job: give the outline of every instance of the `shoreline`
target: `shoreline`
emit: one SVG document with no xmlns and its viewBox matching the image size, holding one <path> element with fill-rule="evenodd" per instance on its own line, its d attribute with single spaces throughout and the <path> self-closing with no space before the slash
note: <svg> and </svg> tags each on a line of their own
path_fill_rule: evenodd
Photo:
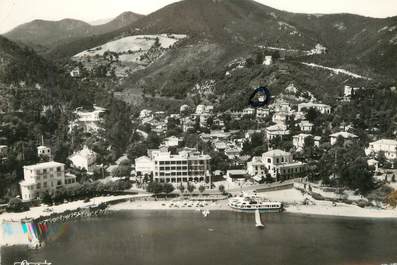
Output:
<svg viewBox="0 0 397 265">
<path fill-rule="evenodd" d="M 330 217 L 352 218 L 363 219 L 374 219 L 378 220 L 387 219 L 393 219 L 397 220 L 397 210 L 388 210 L 361 208 L 357 206 L 348 205 L 344 206 L 339 205 L 327 207 L 311 205 L 308 206 L 304 205 L 290 205 L 285 207 L 283 213 L 305 216 Z M 217 205 L 204 208 L 172 208 L 158 204 L 153 204 L 143 207 L 142 205 L 132 202 L 128 202 L 108 207 L 108 212 L 129 211 L 186 211 L 190 211 L 192 212 L 204 210 L 234 212 L 241 212 L 232 209 L 225 204 L 227 206 L 221 206 Z M 330 211 L 331 207 L 333 207 L 334 211 Z"/>
<path fill-rule="evenodd" d="M 27 212 L 19 213 L 6 213 L 0 214 L 0 222 L 20 222 L 25 219 L 29 219 L 36 220 L 40 218 L 47 217 L 55 213 L 61 215 L 71 211 L 94 205 L 98 205 L 103 203 L 107 204 L 106 211 L 110 213 L 120 211 L 178 211 L 203 212 L 203 210 L 213 211 L 240 212 L 230 208 L 227 204 L 228 199 L 202 201 L 185 199 L 164 199 L 160 200 L 152 198 L 150 194 L 144 194 L 140 195 L 132 195 L 101 197 L 93 198 L 89 202 L 77 201 L 51 207 L 45 206 L 34 207 Z M 307 196 L 307 194 L 302 194 L 299 190 L 291 189 L 259 193 L 258 196 L 268 200 L 284 202 L 285 207 L 283 213 L 304 216 L 329 217 L 359 219 L 384 220 L 397 220 L 397 209 L 364 208 L 354 205 L 342 203 L 334 203 L 330 201 L 319 201 Z M 17 243 L 13 244 L 12 242 L 7 244 L 3 241 L 3 229 L 0 229 L 0 247 L 7 245 L 10 246 L 19 244 Z M 303 202 L 310 198 L 310 205 L 305 205 Z M 52 211 L 46 211 L 49 207 Z"/>
<path fill-rule="evenodd" d="M 293 188 L 282 190 L 265 192 L 257 194 L 259 197 L 273 201 L 279 201 L 284 203 L 284 213 L 300 215 L 315 216 L 338 217 L 352 218 L 369 219 L 375 219 L 379 220 L 384 219 L 397 219 L 397 209 L 383 209 L 371 207 L 362 208 L 356 205 L 343 203 L 339 202 L 335 203 L 328 201 L 315 200 L 311 196 L 304 194 L 299 190 Z M 108 211 L 130 210 L 163 211 L 167 210 L 172 211 L 178 210 L 185 211 L 189 210 L 193 211 L 198 210 L 193 207 L 170 207 L 172 200 L 157 201 L 151 200 L 149 201 L 145 201 L 125 202 L 108 207 Z M 198 209 L 207 209 L 213 211 L 236 211 L 227 206 L 227 200 L 221 200 L 216 202 L 209 202 L 209 206 Z M 304 205 L 304 201 L 308 200 L 311 205 Z"/>
</svg>

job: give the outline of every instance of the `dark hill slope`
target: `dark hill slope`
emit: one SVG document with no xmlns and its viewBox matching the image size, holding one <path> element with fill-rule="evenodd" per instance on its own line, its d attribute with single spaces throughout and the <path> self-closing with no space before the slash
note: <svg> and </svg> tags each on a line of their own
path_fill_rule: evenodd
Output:
<svg viewBox="0 0 397 265">
<path fill-rule="evenodd" d="M 36 20 L 19 26 L 4 35 L 6 37 L 13 41 L 21 43 L 31 47 L 41 53 L 45 53 L 50 49 L 59 45 L 64 45 L 74 40 L 92 36 L 101 35 L 110 32 L 116 31 L 138 20 L 143 16 L 132 12 L 124 12 L 108 23 L 94 26 L 80 20 L 68 19 L 57 21 Z"/>
</svg>

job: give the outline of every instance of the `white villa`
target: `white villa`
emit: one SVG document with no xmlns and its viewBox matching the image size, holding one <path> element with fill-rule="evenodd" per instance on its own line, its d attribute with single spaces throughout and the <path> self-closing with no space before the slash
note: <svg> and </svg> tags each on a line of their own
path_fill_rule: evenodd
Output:
<svg viewBox="0 0 397 265">
<path fill-rule="evenodd" d="M 247 173 L 251 176 L 265 176 L 266 174 L 265 164 L 263 163 L 262 158 L 263 157 L 258 156 L 254 156 L 247 164 Z"/>
<path fill-rule="evenodd" d="M 271 55 L 266 55 L 264 59 L 263 64 L 264 65 L 268 66 L 272 64 L 273 60 Z"/>
<path fill-rule="evenodd" d="M 80 74 L 80 69 L 77 67 L 75 68 L 70 72 L 70 76 L 76 78 L 76 77 L 80 77 L 81 73 Z"/>
<path fill-rule="evenodd" d="M 284 112 L 276 112 L 278 113 L 274 113 L 272 117 L 272 122 L 276 123 L 277 124 L 286 124 L 286 122 L 288 118 L 288 114 Z"/>
<path fill-rule="evenodd" d="M 135 169 L 136 173 L 143 176 L 145 175 L 149 175 L 153 173 L 155 168 L 155 164 L 153 160 L 147 156 L 141 156 L 143 157 L 136 158 L 135 161 Z"/>
<path fill-rule="evenodd" d="M 45 156 L 47 156 L 51 161 L 51 148 L 42 145 L 37 147 L 37 151 L 38 157 Z"/>
<path fill-rule="evenodd" d="M 256 118 L 259 119 L 263 119 L 270 115 L 270 110 L 266 108 L 258 108 L 256 111 Z"/>
<path fill-rule="evenodd" d="M 307 109 L 313 108 L 319 111 L 320 113 L 325 114 L 330 114 L 331 112 L 331 106 L 325 104 L 319 103 L 308 102 L 306 103 L 302 103 L 298 104 L 298 111 L 300 112 L 304 110 L 305 109 L 309 110 Z"/>
<path fill-rule="evenodd" d="M 351 133 L 342 131 L 342 132 L 335 133 L 330 135 L 330 141 L 331 145 L 334 145 L 337 141 L 338 138 L 341 137 L 344 139 L 344 142 L 349 141 L 354 141 L 358 139 L 358 136 Z"/>
<path fill-rule="evenodd" d="M 206 113 L 208 114 L 212 114 L 214 110 L 214 107 L 211 105 L 205 106 L 207 105 L 199 105 L 196 107 L 196 111 L 195 113 L 199 115 Z"/>
<path fill-rule="evenodd" d="M 242 151 L 243 150 L 239 147 L 233 144 L 227 144 L 227 146 L 224 152 L 227 157 L 232 160 L 233 159 L 240 157 L 240 154 Z"/>
<path fill-rule="evenodd" d="M 152 118 L 153 116 L 153 111 L 151 110 L 144 109 L 140 111 L 139 118 L 142 119 Z"/>
<path fill-rule="evenodd" d="M 245 110 L 244 108 L 242 112 L 244 117 L 245 114 L 246 115 L 254 115 L 255 113 L 255 109 L 251 108 L 245 108 Z"/>
<path fill-rule="evenodd" d="M 295 177 L 302 176 L 306 170 L 306 164 L 301 162 L 294 161 L 291 153 L 276 149 L 277 150 L 272 150 L 262 154 L 262 160 L 268 172 L 273 178 L 277 178 L 281 176 L 288 177 L 286 178 L 291 178 Z"/>
<path fill-rule="evenodd" d="M 85 145 L 81 151 L 76 152 L 69 157 L 69 159 L 72 163 L 74 167 L 82 169 L 86 169 L 89 172 L 91 172 L 96 161 L 97 156 L 95 152 L 90 149 L 86 146 Z"/>
<path fill-rule="evenodd" d="M 391 160 L 396 159 L 397 157 L 397 142 L 396 140 L 386 139 L 383 139 L 373 142 L 370 143 L 368 148 L 364 149 L 367 156 L 371 156 L 369 155 L 375 156 L 380 152 L 384 152 L 386 159 Z"/>
<path fill-rule="evenodd" d="M 6 145 L 0 145 L 0 158 L 5 157 L 7 156 L 8 152 L 8 146 Z"/>
<path fill-rule="evenodd" d="M 301 131 L 306 132 L 311 132 L 313 128 L 314 125 L 308 121 L 306 120 L 304 120 L 300 122 L 299 125 Z"/>
<path fill-rule="evenodd" d="M 76 176 L 72 175 L 65 175 L 64 168 L 64 163 L 52 162 L 41 163 L 33 165 L 25 166 L 23 167 L 24 173 L 24 180 L 19 183 L 21 190 L 22 199 L 25 201 L 30 201 L 37 198 L 42 192 L 47 192 L 52 195 L 56 190 L 62 187 L 68 188 L 73 188 L 76 184 Z"/>
<path fill-rule="evenodd" d="M 301 151 L 304 147 L 305 143 L 305 139 L 310 136 L 313 136 L 310 134 L 302 134 L 304 133 L 293 136 L 293 144 L 297 151 Z"/>
<path fill-rule="evenodd" d="M 165 146 L 170 147 L 174 147 L 179 145 L 179 144 L 182 140 L 182 139 L 175 136 L 171 136 L 166 138 L 165 137 L 163 144 Z"/>
<path fill-rule="evenodd" d="M 275 124 L 277 125 L 270 126 L 265 129 L 266 136 L 268 140 L 274 139 L 275 138 L 279 136 L 280 137 L 287 135 L 291 134 L 290 133 L 286 126 L 282 124 Z"/>
</svg>

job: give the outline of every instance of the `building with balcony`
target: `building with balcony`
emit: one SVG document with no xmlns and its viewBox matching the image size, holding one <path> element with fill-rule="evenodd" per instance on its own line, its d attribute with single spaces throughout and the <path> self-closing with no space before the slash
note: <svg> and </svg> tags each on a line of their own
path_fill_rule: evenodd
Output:
<svg viewBox="0 0 397 265">
<path fill-rule="evenodd" d="M 317 110 L 318 111 L 323 114 L 330 114 L 331 112 L 331 106 L 325 104 L 319 103 L 308 102 L 306 103 L 302 103 L 298 105 L 298 110 L 299 112 L 304 110 L 304 109 L 308 110 L 312 108 Z"/>
<path fill-rule="evenodd" d="M 185 183 L 191 181 L 206 181 L 206 182 L 210 181 L 210 164 L 209 164 L 211 157 L 208 155 L 202 154 L 196 150 L 188 149 L 184 149 L 176 155 L 172 155 L 170 152 L 163 150 L 153 150 L 144 162 L 140 157 L 136 161 L 136 167 L 137 173 L 143 161 L 146 165 L 150 165 L 150 160 L 154 165 L 152 174 L 155 181 L 163 183 Z"/>
<path fill-rule="evenodd" d="M 76 184 L 76 176 L 70 174 L 66 179 L 64 169 L 65 164 L 52 161 L 52 162 L 41 163 L 33 165 L 25 166 L 23 167 L 24 173 L 24 180 L 19 183 L 20 184 L 22 199 L 25 201 L 30 201 L 39 197 L 40 193 L 49 192 L 47 193 L 52 194 L 56 192 L 56 190 L 63 187 L 67 189 L 74 187 Z"/>
<path fill-rule="evenodd" d="M 306 164 L 301 162 L 294 161 L 291 153 L 276 149 L 277 150 L 272 150 L 262 154 L 262 160 L 268 172 L 272 178 L 280 179 L 278 178 L 293 178 L 302 176 L 306 170 Z"/>
</svg>

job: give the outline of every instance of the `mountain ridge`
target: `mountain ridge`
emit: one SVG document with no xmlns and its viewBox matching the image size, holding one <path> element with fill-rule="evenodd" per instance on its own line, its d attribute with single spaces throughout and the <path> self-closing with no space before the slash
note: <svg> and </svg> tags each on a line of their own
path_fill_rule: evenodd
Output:
<svg viewBox="0 0 397 265">
<path fill-rule="evenodd" d="M 68 18 L 61 19 L 56 21 L 45 20 L 41 19 L 36 19 L 32 21 L 18 26 L 3 35 L 5 37 L 15 42 L 29 46 L 41 54 L 45 53 L 50 49 L 55 46 L 64 44 L 74 40 L 83 38 L 87 36 L 93 36 L 105 34 L 109 32 L 116 31 L 144 16 L 128 11 L 117 16 L 107 23 L 99 25 L 92 25 L 84 21 Z"/>
</svg>

